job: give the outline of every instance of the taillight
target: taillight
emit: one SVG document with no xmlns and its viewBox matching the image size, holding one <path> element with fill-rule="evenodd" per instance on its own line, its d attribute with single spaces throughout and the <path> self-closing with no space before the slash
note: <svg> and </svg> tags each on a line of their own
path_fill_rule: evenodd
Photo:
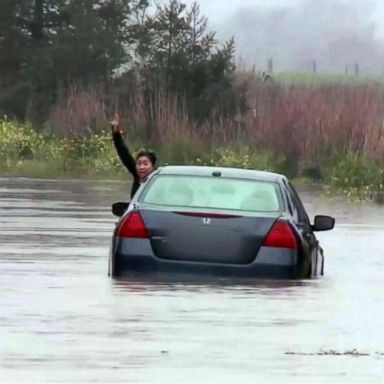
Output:
<svg viewBox="0 0 384 384">
<path fill-rule="evenodd" d="M 298 242 L 295 234 L 291 226 L 286 222 L 281 220 L 277 220 L 272 227 L 266 237 L 262 246 L 273 247 L 287 248 L 294 249 L 298 249 Z"/>
<path fill-rule="evenodd" d="M 141 238 L 148 238 L 148 232 L 143 221 L 142 217 L 138 211 L 132 211 L 125 216 L 119 226 L 116 233 L 118 237 Z"/>
</svg>

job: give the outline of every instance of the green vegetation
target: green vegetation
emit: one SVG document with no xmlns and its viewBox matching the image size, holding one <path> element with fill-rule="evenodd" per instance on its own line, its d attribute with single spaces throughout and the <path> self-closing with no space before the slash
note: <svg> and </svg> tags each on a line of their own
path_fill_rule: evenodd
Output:
<svg viewBox="0 0 384 384">
<path fill-rule="evenodd" d="M 49 134 L 38 133 L 28 124 L 16 123 L 5 119 L 0 122 L 0 174 L 7 175 L 40 176 L 38 177 L 69 175 L 95 176 L 100 175 L 114 177 L 118 172 L 120 165 L 114 149 L 111 144 L 110 133 L 105 131 L 96 134 L 92 134 L 82 138 L 62 138 Z"/>
<path fill-rule="evenodd" d="M 282 84 L 289 85 L 336 85 L 363 85 L 369 83 L 384 83 L 384 75 L 374 74 L 357 75 L 351 74 L 348 75 L 335 73 L 317 73 L 298 71 L 285 71 L 283 72 L 276 73 L 275 78 L 276 81 Z"/>
<path fill-rule="evenodd" d="M 47 134 L 37 133 L 31 126 L 14 122 L 5 119 L 0 122 L 0 171 L 2 175 L 34 176 L 38 177 L 53 176 L 81 176 L 111 178 L 119 178 L 126 177 L 126 173 L 118 158 L 112 143 L 110 131 L 102 131 L 98 134 L 92 134 L 82 138 L 61 138 Z M 190 157 L 186 157 L 186 151 L 178 152 L 181 143 L 176 141 L 165 147 L 160 149 L 160 165 L 171 164 L 185 164 L 230 166 L 254 169 L 262 169 L 274 171 L 282 171 L 281 164 L 268 153 L 245 147 L 238 149 L 218 148 L 211 152 L 204 148 L 195 148 L 193 153 L 189 153 Z M 132 144 L 137 151 L 141 149 L 140 143 L 136 142 Z M 184 154 L 182 159 L 180 153 Z"/>
<path fill-rule="evenodd" d="M 157 97 L 173 99 L 178 109 L 186 105 L 190 117 L 201 121 L 219 110 L 221 114 L 232 116 L 245 108 L 237 96 L 231 77 L 234 70 L 234 39 L 219 45 L 213 32 L 207 31 L 207 19 L 201 15 L 197 2 L 189 8 L 178 0 L 169 0 L 168 4 L 157 5 L 151 0 L 36 0 L 32 2 L 21 0 L 3 0 L 0 15 L 0 114 L 32 122 L 39 128 L 45 123 L 56 122 L 60 107 L 66 106 L 74 101 L 72 97 L 83 90 L 98 90 L 102 103 L 90 106 L 94 115 L 82 114 L 67 130 L 82 131 L 87 124 L 93 129 L 98 128 L 95 119 L 101 115 L 111 116 L 118 108 L 138 113 L 138 98 L 144 103 L 145 126 L 150 131 L 158 114 Z M 56 124 L 50 124 L 56 130 Z"/>
<path fill-rule="evenodd" d="M 274 75 L 272 81 L 265 81 L 252 71 L 237 71 L 234 62 L 235 41 L 231 39 L 220 46 L 215 37 L 215 33 L 207 30 L 207 18 L 201 16 L 197 2 L 188 8 L 180 0 L 169 0 L 166 4 L 158 5 L 152 0 L 38 0 L 31 2 L 20 0 L 3 0 L 0 15 L 0 116 L 10 116 L 0 121 L 0 175 L 53 176 L 127 177 L 113 147 L 108 129 L 108 121 L 116 111 L 120 113 L 124 133 L 132 150 L 150 146 L 157 152 L 162 164 L 199 164 L 233 166 L 270 170 L 286 174 L 292 178 L 308 178 L 325 183 L 334 191 L 344 193 L 352 199 L 383 201 L 384 137 L 384 82 L 382 76 L 332 75 L 287 72 Z"/>
<path fill-rule="evenodd" d="M 359 153 L 348 153 L 346 157 L 329 170 L 328 180 L 328 192 L 337 192 L 346 195 L 350 200 L 367 202 L 372 201 L 379 203 L 384 203 L 384 169 L 376 162 L 365 160 Z"/>
<path fill-rule="evenodd" d="M 83 138 L 62 138 L 49 134 L 37 133 L 29 124 L 22 124 L 3 119 L 0 123 L 0 174 L 10 176 L 59 177 L 78 176 L 96 178 L 120 179 L 128 177 L 126 172 L 117 157 L 109 131 L 102 131 L 97 134 L 91 134 Z M 159 149 L 160 157 L 160 165 L 171 164 L 185 164 L 226 166 L 273 171 L 287 174 L 287 160 L 282 156 L 276 156 L 264 149 L 247 146 L 243 146 L 236 148 L 221 147 L 211 150 L 205 147 L 192 147 L 184 143 L 185 147 L 181 146 L 180 141 L 175 141 Z M 351 152 L 341 160 L 328 161 L 328 166 L 321 169 L 323 173 L 327 193 L 342 193 L 355 201 L 375 201 L 380 203 L 384 202 L 384 169 L 375 162 L 364 160 L 361 155 Z M 136 142 L 132 146 L 138 150 L 142 149 L 140 143 Z M 301 181 L 305 180 L 314 175 L 309 175 Z"/>
</svg>

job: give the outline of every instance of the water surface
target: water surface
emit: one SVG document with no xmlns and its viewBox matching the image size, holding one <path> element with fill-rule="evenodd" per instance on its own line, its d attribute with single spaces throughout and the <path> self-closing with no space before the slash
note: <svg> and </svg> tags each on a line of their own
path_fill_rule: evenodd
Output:
<svg viewBox="0 0 384 384">
<path fill-rule="evenodd" d="M 342 198 L 324 199 L 315 188 L 300 192 L 311 219 L 316 214 L 331 214 L 337 218 L 336 229 L 318 235 L 326 254 L 325 277 L 313 280 L 253 280 L 241 281 L 213 278 L 181 280 L 110 279 L 107 274 L 109 244 L 115 220 L 110 211 L 111 203 L 125 198 L 129 190 L 127 183 L 72 180 L 48 180 L 0 177 L 0 382 L 127 382 L 173 383 L 186 382 L 366 382 L 379 383 L 384 375 L 384 328 L 383 324 L 384 258 L 384 207 L 346 203 Z"/>
</svg>

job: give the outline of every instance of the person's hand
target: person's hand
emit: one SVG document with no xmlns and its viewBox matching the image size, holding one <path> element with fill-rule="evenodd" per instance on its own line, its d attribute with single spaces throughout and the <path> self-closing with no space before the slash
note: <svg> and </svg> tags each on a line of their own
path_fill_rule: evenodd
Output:
<svg viewBox="0 0 384 384">
<path fill-rule="evenodd" d="M 120 118 L 118 113 L 115 113 L 113 120 L 110 122 L 113 133 L 122 133 L 122 130 L 120 128 Z"/>
</svg>

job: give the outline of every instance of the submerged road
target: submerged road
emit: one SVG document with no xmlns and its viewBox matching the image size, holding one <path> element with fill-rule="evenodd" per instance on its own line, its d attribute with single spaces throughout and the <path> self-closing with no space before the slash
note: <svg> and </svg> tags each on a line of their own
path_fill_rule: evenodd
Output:
<svg viewBox="0 0 384 384">
<path fill-rule="evenodd" d="M 134 383 L 225 382 L 381 382 L 384 375 L 384 250 L 384 208 L 373 205 L 350 204 L 339 198 L 325 199 L 315 189 L 300 192 L 311 219 L 316 214 L 329 214 L 336 217 L 336 229 L 318 235 L 325 252 L 325 276 L 319 279 L 302 281 L 284 280 L 237 281 L 214 278 L 177 281 L 112 280 L 107 275 L 109 244 L 115 221 L 110 211 L 110 204 L 128 195 L 128 185 L 116 182 L 69 180 L 47 180 L 16 178 L 0 178 L 0 382 L 129 382 Z"/>
</svg>

